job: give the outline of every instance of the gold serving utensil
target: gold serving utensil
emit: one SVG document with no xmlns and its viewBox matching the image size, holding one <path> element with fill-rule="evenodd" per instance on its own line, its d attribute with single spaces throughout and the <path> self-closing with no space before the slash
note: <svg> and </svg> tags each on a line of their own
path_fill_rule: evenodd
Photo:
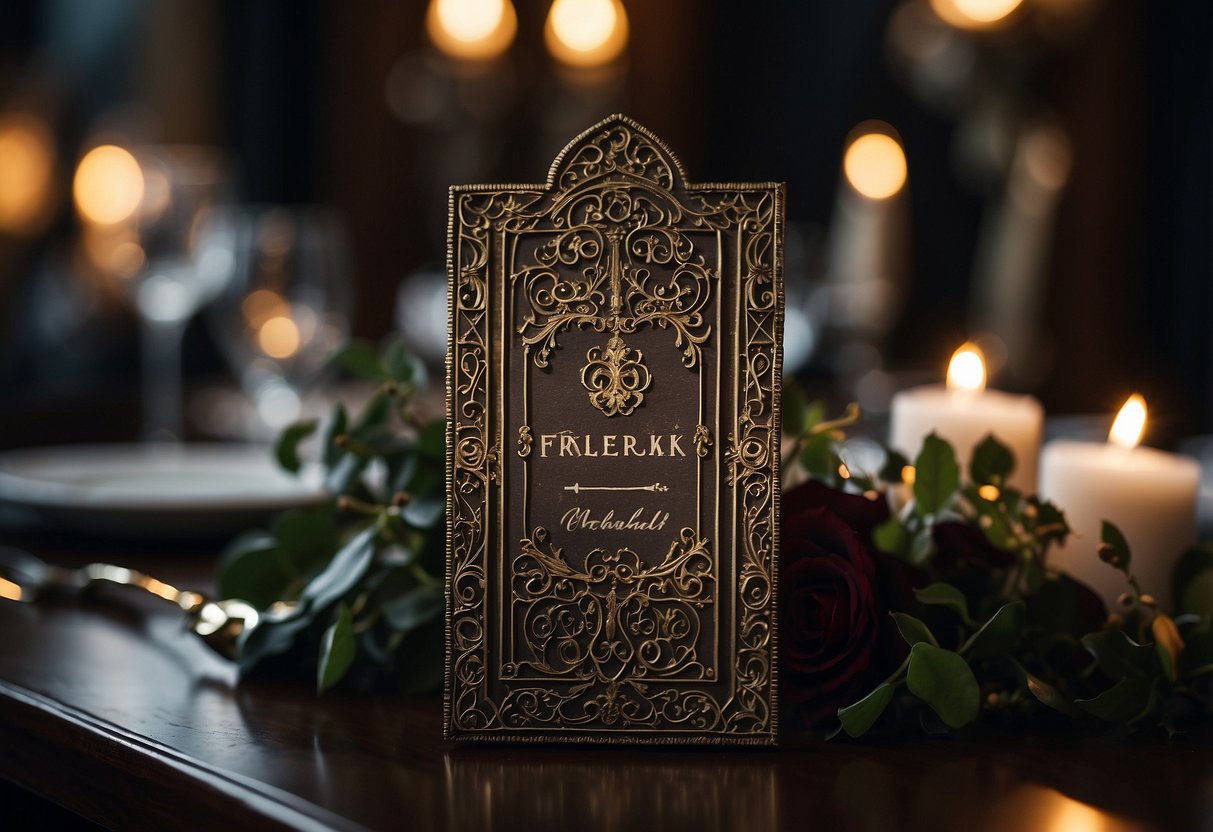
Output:
<svg viewBox="0 0 1213 832">
<path fill-rule="evenodd" d="M 240 599 L 215 600 L 200 592 L 181 589 L 137 570 L 110 564 L 96 563 L 73 569 L 52 565 L 23 550 L 0 546 L 0 597 L 15 601 L 34 602 L 46 596 L 76 596 L 102 585 L 115 585 L 139 589 L 175 605 L 185 614 L 188 628 L 216 652 L 227 659 L 236 659 L 238 640 L 243 632 L 254 629 L 262 618 L 289 614 L 295 605 L 280 602 L 262 614 L 255 607 Z"/>
</svg>

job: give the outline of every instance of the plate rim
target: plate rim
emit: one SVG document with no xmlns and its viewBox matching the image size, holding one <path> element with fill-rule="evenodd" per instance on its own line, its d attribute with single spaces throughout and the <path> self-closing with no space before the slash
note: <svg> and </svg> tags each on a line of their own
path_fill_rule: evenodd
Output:
<svg viewBox="0 0 1213 832">
<path fill-rule="evenodd" d="M 55 479 L 31 476 L 28 471 L 14 471 L 18 463 L 28 463 L 42 457 L 62 463 L 66 454 L 119 458 L 125 453 L 128 459 L 139 461 L 158 454 L 179 454 L 185 461 L 200 454 L 256 457 L 249 451 L 263 450 L 268 463 L 272 452 L 269 446 L 227 442 L 188 442 L 173 446 L 144 445 L 139 443 L 97 443 L 33 446 L 0 451 L 0 501 L 31 508 L 75 509 L 88 512 L 161 513 L 198 513 L 260 512 L 319 504 L 331 496 L 322 483 L 320 465 L 307 464 L 299 477 L 300 491 L 262 495 L 246 494 L 234 499 L 217 494 L 214 498 L 186 498 L 176 495 L 161 499 L 143 496 L 115 499 L 113 495 L 98 500 L 94 487 Z M 282 471 L 284 477 L 290 477 L 289 473 Z"/>
</svg>

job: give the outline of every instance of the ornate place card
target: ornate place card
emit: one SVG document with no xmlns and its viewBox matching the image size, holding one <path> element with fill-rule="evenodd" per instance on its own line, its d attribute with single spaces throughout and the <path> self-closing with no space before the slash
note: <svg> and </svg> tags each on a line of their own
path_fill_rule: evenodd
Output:
<svg viewBox="0 0 1213 832">
<path fill-rule="evenodd" d="M 777 573 L 782 305 L 783 184 L 689 184 L 675 155 L 653 134 L 624 116 L 614 116 L 577 137 L 556 157 L 544 186 L 453 186 L 449 204 L 450 353 L 448 359 L 448 535 L 445 729 L 454 739 L 680 743 L 774 743 L 776 734 L 775 582 Z"/>
</svg>

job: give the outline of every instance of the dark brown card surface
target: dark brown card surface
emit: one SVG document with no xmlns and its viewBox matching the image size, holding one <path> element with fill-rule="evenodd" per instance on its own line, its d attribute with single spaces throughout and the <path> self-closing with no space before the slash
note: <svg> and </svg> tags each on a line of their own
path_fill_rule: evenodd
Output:
<svg viewBox="0 0 1213 832">
<path fill-rule="evenodd" d="M 587 130 L 557 155 L 544 186 L 453 186 L 449 205 L 450 353 L 448 359 L 448 513 L 446 734 L 454 739 L 553 740 L 599 742 L 774 743 L 776 727 L 775 615 L 782 320 L 783 185 L 779 184 L 688 184 L 678 160 L 660 140 L 632 120 L 617 115 Z"/>
</svg>

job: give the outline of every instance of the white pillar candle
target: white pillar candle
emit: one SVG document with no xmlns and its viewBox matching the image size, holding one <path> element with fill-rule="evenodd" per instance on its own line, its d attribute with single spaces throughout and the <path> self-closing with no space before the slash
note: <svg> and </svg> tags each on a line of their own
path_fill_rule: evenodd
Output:
<svg viewBox="0 0 1213 832">
<path fill-rule="evenodd" d="M 1133 396 L 1118 415 L 1107 443 L 1058 440 L 1048 443 L 1041 457 L 1041 496 L 1056 504 L 1064 513 L 1073 534 L 1065 546 L 1050 552 L 1050 563 L 1092 587 L 1114 611 L 1117 597 L 1129 588 L 1122 574 L 1098 558 L 1102 521 L 1109 520 L 1122 531 L 1132 553 L 1130 568 L 1144 592 L 1154 595 L 1165 608 L 1170 606 L 1171 573 L 1180 553 L 1195 542 L 1195 514 L 1200 472 L 1195 460 L 1136 445 L 1145 426 L 1145 405 L 1139 396 Z"/>
<path fill-rule="evenodd" d="M 963 471 L 967 469 L 974 447 L 991 433 L 1014 454 L 1015 467 L 1007 484 L 1030 494 L 1036 490 L 1037 462 L 1042 437 L 1044 414 L 1042 404 L 1034 397 L 984 389 L 985 373 L 980 351 L 973 345 L 967 343 L 955 352 L 949 367 L 947 385 L 927 385 L 899 392 L 892 399 L 889 445 L 913 461 L 927 435 L 934 432 L 952 445 Z"/>
</svg>

